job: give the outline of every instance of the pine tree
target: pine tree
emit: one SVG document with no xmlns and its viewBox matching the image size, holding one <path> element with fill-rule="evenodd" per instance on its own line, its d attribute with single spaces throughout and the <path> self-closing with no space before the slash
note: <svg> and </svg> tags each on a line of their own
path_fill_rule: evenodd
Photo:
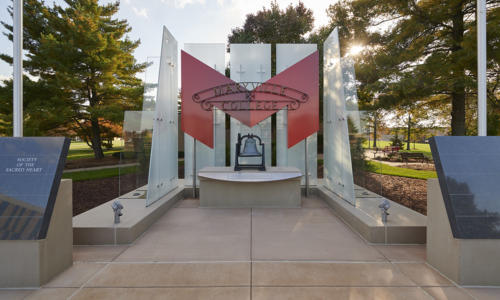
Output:
<svg viewBox="0 0 500 300">
<path fill-rule="evenodd" d="M 357 78 L 360 82 L 361 95 L 376 97 L 380 106 L 389 107 L 410 101 L 421 100 L 429 97 L 444 96 L 451 105 L 451 135 L 465 135 L 467 126 L 466 121 L 467 98 L 476 97 L 477 86 L 476 25 L 475 21 L 476 0 L 427 0 L 423 1 L 413 0 L 408 1 L 390 0 L 355 0 L 340 2 L 329 7 L 331 21 L 329 27 L 340 26 L 341 42 L 345 45 L 360 43 L 368 46 L 358 61 Z M 500 55 L 500 42 L 498 35 L 500 24 L 500 0 L 487 0 L 488 10 L 488 44 L 489 98 L 499 99 L 498 86 Z"/>
<path fill-rule="evenodd" d="M 135 76 L 144 70 L 147 64 L 137 64 L 132 52 L 139 46 L 140 41 L 132 41 L 127 36 L 131 29 L 126 20 L 113 19 L 119 8 L 119 2 L 100 5 L 98 0 L 65 0 L 65 5 L 46 6 L 43 2 L 32 0 L 25 0 L 24 5 L 25 39 L 24 44 L 27 51 L 26 70 L 49 87 L 53 97 L 62 100 L 66 113 L 65 121 L 59 125 L 72 131 L 85 140 L 93 149 L 95 158 L 103 158 L 102 144 L 103 122 L 119 123 L 123 121 L 123 110 L 139 108 L 142 99 L 142 81 Z M 9 25 L 3 24 L 9 33 L 13 30 Z M 9 58 L 4 55 L 3 59 L 9 62 Z"/>
</svg>

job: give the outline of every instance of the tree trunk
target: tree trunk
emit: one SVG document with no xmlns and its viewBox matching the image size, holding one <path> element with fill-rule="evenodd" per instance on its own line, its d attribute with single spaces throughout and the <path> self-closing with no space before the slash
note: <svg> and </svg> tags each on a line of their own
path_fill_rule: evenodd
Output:
<svg viewBox="0 0 500 300">
<path fill-rule="evenodd" d="M 373 143 L 373 147 L 376 148 L 377 146 L 377 117 L 375 114 L 374 119 L 374 132 Z"/>
<path fill-rule="evenodd" d="M 463 88 L 462 91 L 452 93 L 452 111 L 451 115 L 452 115 L 451 122 L 452 136 L 463 136 L 466 134 L 465 117 L 465 92 Z"/>
<path fill-rule="evenodd" d="M 411 116 L 412 115 L 408 114 L 408 118 L 407 131 L 407 150 L 410 150 L 410 146 L 411 130 Z"/>
<path fill-rule="evenodd" d="M 463 8 L 463 3 L 456 7 L 456 15 L 452 18 L 453 29 L 452 31 L 453 45 L 451 49 L 452 55 L 452 63 L 455 68 L 453 69 L 452 80 L 452 90 L 451 94 L 452 102 L 451 124 L 452 136 L 462 136 L 466 134 L 465 117 L 465 87 L 464 82 L 465 72 L 464 67 L 457 62 L 455 53 L 462 50 L 462 44 L 464 36 L 464 30 L 465 32 L 463 17 L 464 19 Z"/>
<path fill-rule="evenodd" d="M 104 154 L 102 148 L 102 141 L 100 131 L 99 123 L 98 119 L 94 118 L 91 119 L 92 143 L 92 147 L 94 152 L 94 156 L 96 159 L 100 159 L 104 158 Z"/>
</svg>

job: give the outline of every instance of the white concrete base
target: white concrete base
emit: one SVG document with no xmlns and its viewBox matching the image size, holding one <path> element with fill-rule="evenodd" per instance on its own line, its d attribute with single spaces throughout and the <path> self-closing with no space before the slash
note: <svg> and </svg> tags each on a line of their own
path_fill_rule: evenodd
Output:
<svg viewBox="0 0 500 300">
<path fill-rule="evenodd" d="M 99 245 L 130 244 L 180 199 L 184 198 L 184 192 L 183 181 L 180 180 L 179 186 L 157 201 L 147 207 L 145 206 L 147 189 L 141 188 L 135 190 L 103 204 L 74 217 L 73 218 L 73 243 L 76 245 Z M 114 217 L 111 205 L 114 200 L 119 200 L 124 207 L 122 211 L 123 215 L 119 224 L 114 224 Z"/>
<path fill-rule="evenodd" d="M 51 279 L 71 266 L 73 262 L 72 257 L 73 242 L 72 225 L 72 181 L 69 179 L 63 179 L 60 184 L 54 208 L 46 238 L 42 240 L 0 240 L 0 288 L 27 287 L 38 287 L 46 283 Z"/>
<path fill-rule="evenodd" d="M 203 169 L 198 173 L 200 180 L 200 207 L 207 207 L 231 208 L 274 207 L 301 207 L 301 189 L 300 185 L 301 175 L 299 170 L 295 168 L 269 168 L 265 171 L 261 171 L 245 170 L 236 172 L 231 168 L 222 167 L 218 168 L 212 167 Z"/>
<path fill-rule="evenodd" d="M 457 239 L 453 237 L 448 217 L 439 184 L 438 179 L 429 179 L 427 183 L 428 216 L 427 233 L 427 262 L 433 266 L 452 280 L 461 285 L 486 286 L 500 286 L 500 240 L 496 239 Z"/>
<path fill-rule="evenodd" d="M 426 216 L 412 210 L 404 206 L 389 200 L 391 205 L 389 212 L 388 220 L 386 224 L 382 223 L 380 211 L 378 206 L 385 198 L 355 185 L 356 202 L 356 206 L 352 205 L 320 184 L 318 187 L 318 193 L 344 221 L 368 241 L 372 243 L 391 244 L 425 244 L 426 240 Z"/>
</svg>

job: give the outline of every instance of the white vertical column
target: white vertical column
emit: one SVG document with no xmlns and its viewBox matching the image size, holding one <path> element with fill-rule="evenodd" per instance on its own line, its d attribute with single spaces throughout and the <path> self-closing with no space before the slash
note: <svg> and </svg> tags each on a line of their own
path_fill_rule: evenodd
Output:
<svg viewBox="0 0 500 300">
<path fill-rule="evenodd" d="M 324 43 L 324 78 L 323 82 L 324 86 L 323 92 L 324 128 L 324 183 L 325 187 L 332 191 L 353 205 L 355 205 L 354 187 L 348 130 L 343 78 L 341 63 L 339 40 L 337 27 L 335 28 Z"/>
<path fill-rule="evenodd" d="M 153 132 L 147 193 L 146 206 L 150 205 L 161 198 L 178 185 L 178 96 L 179 92 L 178 85 L 178 49 L 177 42 L 171 33 L 164 27 L 163 32 L 157 94 L 153 127 Z"/>
<path fill-rule="evenodd" d="M 225 166 L 225 113 L 218 109 L 214 108 L 214 121 L 213 125 L 214 135 L 214 148 L 212 149 L 200 142 L 197 142 L 196 149 L 196 169 L 199 170 L 208 166 Z M 208 66 L 212 67 L 221 74 L 225 74 L 225 44 L 221 43 L 209 43 L 205 44 L 193 43 L 185 43 L 184 50 L 188 53 Z M 186 185 L 191 185 L 193 181 L 193 144 L 194 140 L 189 134 L 184 134 L 184 176 Z"/>
<path fill-rule="evenodd" d="M 230 74 L 233 81 L 240 82 L 264 82 L 271 78 L 271 44 L 230 44 L 230 62 L 231 70 Z M 238 133 L 245 134 L 252 133 L 260 137 L 265 145 L 265 162 L 266 166 L 271 166 L 272 150 L 271 117 L 267 118 L 251 128 L 250 128 L 233 118 L 231 118 L 230 138 L 231 146 L 231 165 L 234 165 L 235 155 L 235 145 L 237 141 L 237 137 Z M 241 161 L 246 162 L 243 158 Z"/>
<path fill-rule="evenodd" d="M 487 15 L 486 4 L 486 0 L 477 0 L 477 48 L 478 70 L 478 136 L 487 136 L 487 104 L 486 100 L 487 96 L 487 80 L 486 76 L 487 66 L 487 50 L 486 27 L 486 19 Z"/>
<path fill-rule="evenodd" d="M 23 137 L 23 59 L 23 0 L 14 0 L 13 22 L 14 20 L 13 29 L 13 105 L 13 137 Z"/>
<path fill-rule="evenodd" d="M 288 149 L 287 133 L 287 112 L 284 108 L 277 113 L 277 142 L 276 140 L 277 162 L 277 166 L 287 166 L 299 168 L 304 175 L 305 173 L 305 140 Z M 317 50 L 317 44 L 276 44 L 276 72 L 278 74 L 313 53 Z M 317 133 L 308 137 L 307 142 L 309 182 L 311 185 L 315 185 L 317 181 Z M 302 177 L 302 184 L 305 184 L 305 177 Z"/>
</svg>

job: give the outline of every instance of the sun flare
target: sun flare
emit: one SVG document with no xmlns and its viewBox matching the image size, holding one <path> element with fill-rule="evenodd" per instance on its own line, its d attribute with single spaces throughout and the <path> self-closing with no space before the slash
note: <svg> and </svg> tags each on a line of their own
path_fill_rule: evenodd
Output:
<svg viewBox="0 0 500 300">
<path fill-rule="evenodd" d="M 365 48 L 363 45 L 353 45 L 349 48 L 348 55 L 349 56 L 356 56 L 360 54 Z"/>
</svg>

